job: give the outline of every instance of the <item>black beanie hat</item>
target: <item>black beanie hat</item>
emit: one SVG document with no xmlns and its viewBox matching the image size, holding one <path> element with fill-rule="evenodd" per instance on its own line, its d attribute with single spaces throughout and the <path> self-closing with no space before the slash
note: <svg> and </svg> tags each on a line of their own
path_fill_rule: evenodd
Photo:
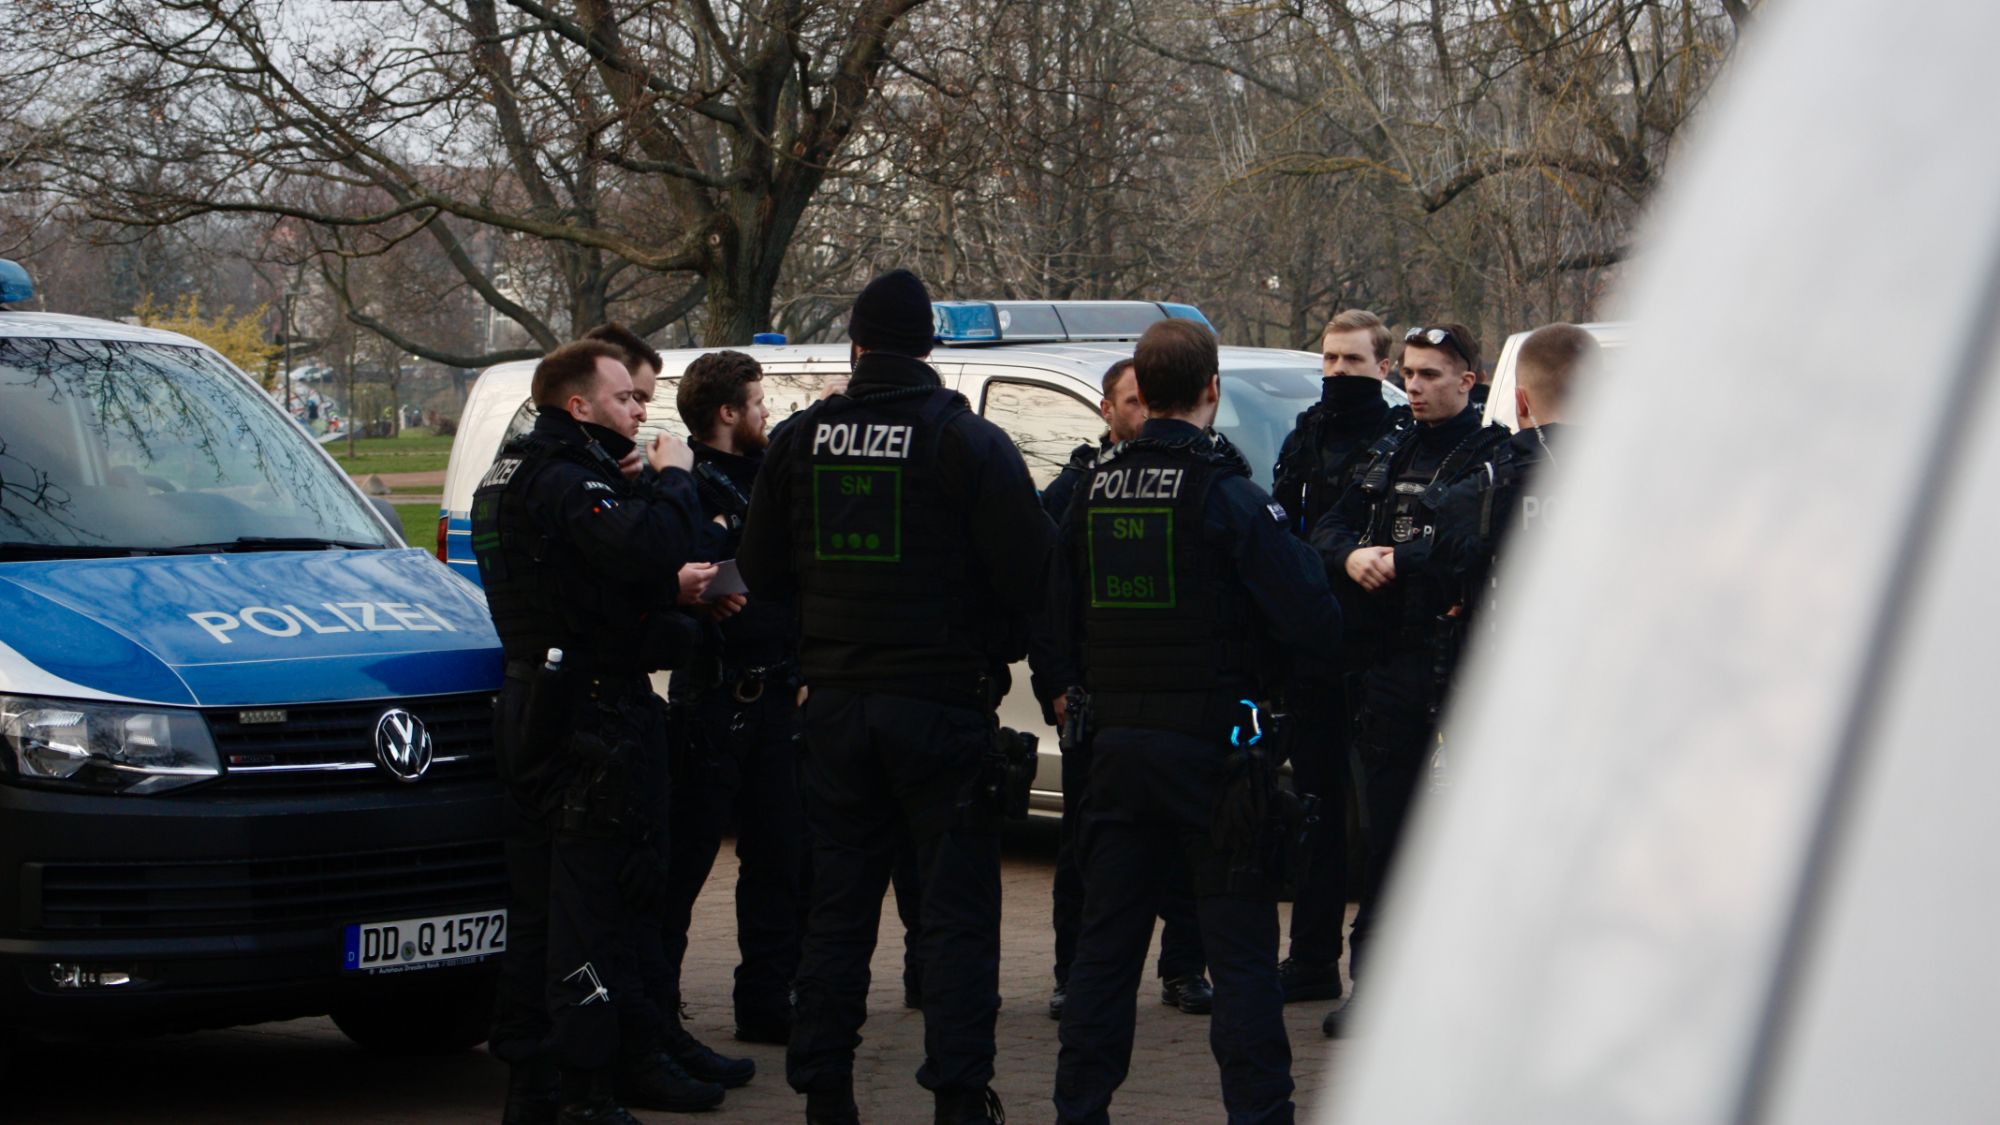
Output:
<svg viewBox="0 0 2000 1125">
<path fill-rule="evenodd" d="M 871 281 L 856 298 L 849 318 L 848 333 L 853 342 L 867 349 L 915 357 L 927 356 L 933 349 L 934 327 L 930 296 L 922 281 L 907 269 L 895 269 L 880 275 Z"/>
</svg>

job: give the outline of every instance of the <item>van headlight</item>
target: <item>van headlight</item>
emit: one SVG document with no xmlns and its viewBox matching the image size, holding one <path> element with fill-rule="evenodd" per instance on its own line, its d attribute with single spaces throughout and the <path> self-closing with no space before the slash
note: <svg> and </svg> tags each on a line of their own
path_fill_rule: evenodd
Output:
<svg viewBox="0 0 2000 1125">
<path fill-rule="evenodd" d="M 206 722 L 194 711 L 153 709 L 99 703 L 0 695 L 0 742 L 7 751 L 0 764 L 18 782 L 103 793 L 156 794 L 214 779 L 221 774 L 219 759 Z"/>
</svg>

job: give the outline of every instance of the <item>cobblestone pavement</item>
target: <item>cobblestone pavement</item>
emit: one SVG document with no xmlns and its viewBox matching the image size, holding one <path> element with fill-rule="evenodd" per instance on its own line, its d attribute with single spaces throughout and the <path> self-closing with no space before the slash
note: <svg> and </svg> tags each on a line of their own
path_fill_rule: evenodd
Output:
<svg viewBox="0 0 2000 1125">
<path fill-rule="evenodd" d="M 481 1052 L 412 1060 L 375 1056 L 352 1047 L 326 1019 L 310 1019 L 238 1029 L 84 1047 L 38 1047 L 23 1053 L 0 1105 L 0 1120 L 48 1122 L 363 1122 L 398 1123 L 497 1121 L 505 1068 Z M 1004 926 L 996 1086 L 1016 1124 L 1053 1121 L 1051 1098 L 1057 1025 L 1046 1017 L 1051 942 L 1049 893 L 1055 844 L 1053 822 L 1022 825 L 1009 832 L 1003 872 Z M 760 1074 L 749 1086 L 731 1092 L 722 1110 L 688 1119 L 714 1123 L 802 1121 L 803 1103 L 782 1081 L 782 1048 L 733 1042 L 727 993 L 736 956 L 730 896 L 736 863 L 727 843 L 697 910 L 685 980 L 694 1033 L 720 1049 L 755 1057 Z M 1222 1119 L 1218 1079 L 1207 1041 L 1208 1020 L 1161 1006 L 1150 964 L 1141 990 L 1133 1071 L 1112 1107 L 1118 1121 L 1152 1123 L 1217 1122 Z M 857 1094 L 864 1122 L 896 1125 L 931 1121 L 931 1098 L 913 1082 L 921 1056 L 922 1017 L 900 1004 L 901 928 L 887 905 L 857 1069 Z M 1318 1024 L 1329 1004 L 1314 1002 L 1287 1008 L 1302 1121 L 1309 1120 L 1342 1049 L 1322 1037 Z M 648 1122 L 682 1120 L 673 1114 L 639 1113 Z"/>
</svg>

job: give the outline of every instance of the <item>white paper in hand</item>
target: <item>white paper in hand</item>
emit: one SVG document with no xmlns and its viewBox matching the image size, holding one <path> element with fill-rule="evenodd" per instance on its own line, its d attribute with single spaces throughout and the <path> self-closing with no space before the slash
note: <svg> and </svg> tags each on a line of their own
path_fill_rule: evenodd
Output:
<svg viewBox="0 0 2000 1125">
<path fill-rule="evenodd" d="M 747 594 L 747 588 L 740 574 L 735 559 L 718 562 L 716 571 L 702 596 L 702 600 L 712 602 L 729 595 Z"/>
</svg>

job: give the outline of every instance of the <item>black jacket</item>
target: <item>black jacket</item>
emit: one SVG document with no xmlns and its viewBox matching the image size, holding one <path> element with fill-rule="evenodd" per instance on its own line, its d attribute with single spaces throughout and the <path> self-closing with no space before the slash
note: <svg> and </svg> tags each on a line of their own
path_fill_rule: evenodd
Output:
<svg viewBox="0 0 2000 1125">
<path fill-rule="evenodd" d="M 1391 513 L 1397 486 L 1441 487 L 1439 494 L 1480 467 L 1507 436 L 1503 428 L 1482 426 L 1477 410 L 1469 405 L 1455 417 L 1436 424 L 1418 424 L 1389 458 L 1381 491 L 1372 495 L 1358 484 L 1349 487 L 1337 503 L 1312 527 L 1311 543 L 1323 558 L 1331 581 L 1343 591 L 1342 599 L 1371 607 L 1372 623 L 1387 631 L 1411 625 L 1426 625 L 1454 604 L 1454 586 L 1432 566 L 1436 512 L 1435 503 L 1418 504 L 1401 536 L 1395 533 Z M 1383 589 L 1369 594 L 1345 573 L 1349 555 L 1363 546 L 1392 546 L 1396 579 Z"/>
<path fill-rule="evenodd" d="M 663 665 L 649 662 L 635 639 L 645 633 L 650 616 L 673 605 L 673 573 L 693 556 L 702 514 L 691 476 L 675 467 L 658 474 L 649 468 L 633 480 L 624 479 L 615 462 L 633 449 L 633 442 L 608 429 L 574 420 L 566 411 L 543 411 L 532 430 L 502 450 L 474 498 L 474 542 L 495 623 L 509 658 L 539 661 L 548 647 L 563 647 L 571 665 L 647 672 Z"/>
<path fill-rule="evenodd" d="M 1311 551 L 1289 533 L 1269 495 L 1248 476 L 1247 465 L 1241 475 L 1220 476 L 1209 489 L 1200 533 L 1229 563 L 1232 581 L 1239 582 L 1256 614 L 1255 631 L 1275 646 L 1280 665 L 1320 664 L 1336 660 L 1340 644 L 1340 613 L 1329 592 L 1322 566 Z M 1050 678 L 1073 684 L 1081 680 L 1083 603 L 1089 588 L 1088 576 L 1077 573 L 1075 561 L 1083 531 L 1079 519 L 1065 519 L 1052 568 L 1049 613 L 1062 668 L 1050 670 Z M 1171 419 L 1152 419 L 1141 430 L 1141 437 L 1163 441 L 1200 441 L 1208 439 L 1190 423 Z"/>
<path fill-rule="evenodd" d="M 1273 499 L 1285 509 L 1294 531 L 1304 538 L 1319 518 L 1337 502 L 1355 461 L 1388 426 L 1392 409 L 1383 398 L 1382 381 L 1369 376 L 1342 375 L 1323 378 L 1320 401 L 1299 414 L 1294 428 L 1282 444 L 1273 475 Z"/>
<path fill-rule="evenodd" d="M 690 443 L 696 461 L 694 477 L 708 523 L 705 527 L 704 561 L 720 562 L 737 559 L 750 502 L 763 461 L 763 453 L 748 455 L 725 452 L 697 441 Z M 793 657 L 796 642 L 791 605 L 783 598 L 760 596 L 747 599 L 744 609 L 704 633 L 704 653 L 726 674 L 734 677 L 746 669 L 780 664 Z M 727 526 L 717 526 L 712 520 L 721 515 Z"/>
<path fill-rule="evenodd" d="M 1552 424 L 1519 432 L 1477 471 L 1451 488 L 1441 503 L 1431 564 L 1455 583 L 1459 600 L 1469 613 L 1482 608 L 1493 568 L 1501 557 L 1519 516 L 1520 526 L 1531 529 L 1552 519 L 1550 499 L 1537 493 L 1536 483 L 1545 465 L 1553 463 L 1552 450 L 1564 440 L 1565 425 Z"/>
<path fill-rule="evenodd" d="M 957 499 L 950 510 L 912 514 L 917 519 L 951 521 L 961 527 L 974 588 L 964 593 L 984 610 L 983 658 L 996 685 L 1004 685 L 1006 664 L 1025 654 L 1028 616 L 1042 605 L 1054 528 L 1039 504 L 1023 459 L 1003 430 L 975 414 L 960 411 L 941 425 L 934 469 L 943 488 Z M 794 566 L 796 514 L 812 497 L 797 496 L 795 462 L 809 457 L 816 416 L 823 404 L 815 404 L 792 418 L 775 432 L 757 482 L 737 558 L 752 597 L 791 597 L 802 591 Z M 956 699 L 963 687 L 940 682 L 936 669 L 963 661 L 959 650 L 807 640 L 800 641 L 800 660 L 808 683 Z M 936 372 L 920 360 L 879 352 L 865 353 L 855 366 L 847 394 L 942 385 Z"/>
</svg>

